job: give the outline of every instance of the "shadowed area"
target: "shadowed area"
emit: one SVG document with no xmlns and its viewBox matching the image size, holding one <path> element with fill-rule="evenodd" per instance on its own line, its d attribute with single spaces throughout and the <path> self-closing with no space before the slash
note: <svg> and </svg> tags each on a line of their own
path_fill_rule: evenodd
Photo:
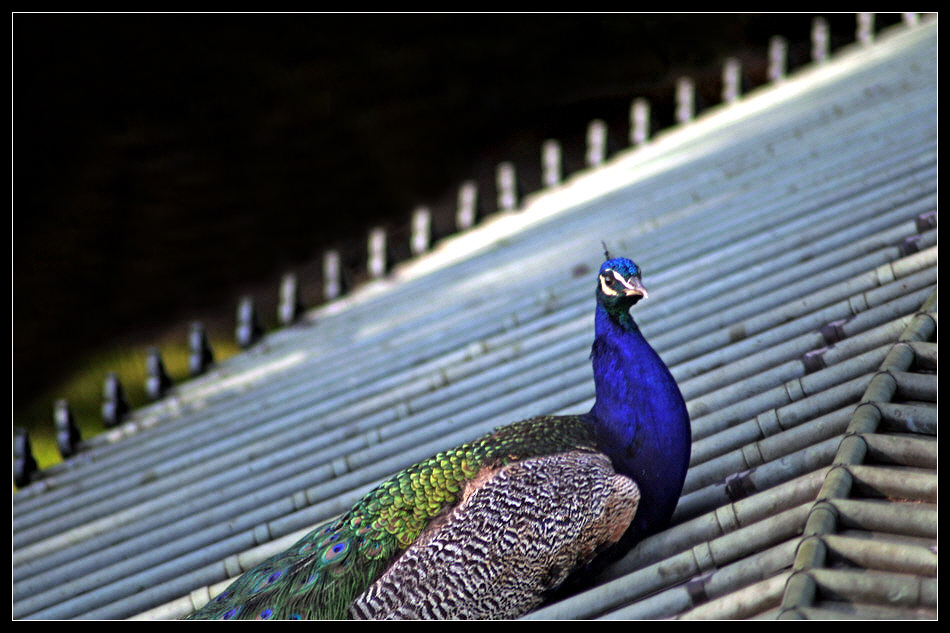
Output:
<svg viewBox="0 0 950 633">
<path fill-rule="evenodd" d="M 361 276 L 366 231 L 375 224 L 389 224 L 399 251 L 413 206 L 425 203 L 433 208 L 436 237 L 451 231 L 457 188 L 464 179 L 476 179 L 482 188 L 483 214 L 492 212 L 494 167 L 502 160 L 514 160 L 524 190 L 540 188 L 540 144 L 549 137 L 563 142 L 565 172 L 581 169 L 586 123 L 597 116 L 608 121 L 612 145 L 626 147 L 630 99 L 644 95 L 654 103 L 654 127 L 670 125 L 674 81 L 684 73 L 697 79 L 699 103 L 717 102 L 722 61 L 728 54 L 741 57 L 749 84 L 764 82 L 764 51 L 770 36 L 783 33 L 791 39 L 790 64 L 806 56 L 811 15 L 557 15 L 194 15 L 20 15 L 13 20 L 14 115 L 13 320 L 14 410 L 76 368 L 97 347 L 149 339 L 154 330 L 191 318 L 216 319 L 230 329 L 238 295 L 254 291 L 269 319 L 281 272 L 299 269 L 303 298 L 310 305 L 321 301 L 319 258 L 327 247 L 342 248 L 349 278 Z M 853 13 L 830 17 L 834 33 L 853 34 Z"/>
</svg>

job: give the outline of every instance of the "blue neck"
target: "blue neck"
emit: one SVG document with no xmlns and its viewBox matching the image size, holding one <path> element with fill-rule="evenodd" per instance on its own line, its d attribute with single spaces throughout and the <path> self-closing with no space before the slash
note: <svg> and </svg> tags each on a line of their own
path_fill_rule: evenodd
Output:
<svg viewBox="0 0 950 633">
<path fill-rule="evenodd" d="M 640 488 L 641 498 L 635 519 L 636 540 L 666 527 L 679 498 L 689 461 L 691 438 L 689 419 L 684 400 L 674 379 L 663 361 L 647 342 L 628 312 L 611 315 L 598 302 L 592 358 L 596 397 L 595 403 L 590 413 L 600 447 L 611 459 L 616 470 L 634 479 Z"/>
</svg>

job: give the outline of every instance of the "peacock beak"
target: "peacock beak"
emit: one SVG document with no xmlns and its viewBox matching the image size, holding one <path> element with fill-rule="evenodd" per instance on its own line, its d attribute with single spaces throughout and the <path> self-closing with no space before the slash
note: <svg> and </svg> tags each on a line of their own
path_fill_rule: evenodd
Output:
<svg viewBox="0 0 950 633">
<path fill-rule="evenodd" d="M 628 296 L 636 296 L 642 299 L 648 298 L 648 293 L 646 289 L 643 285 L 639 277 L 635 276 L 624 280 L 624 294 Z"/>
</svg>

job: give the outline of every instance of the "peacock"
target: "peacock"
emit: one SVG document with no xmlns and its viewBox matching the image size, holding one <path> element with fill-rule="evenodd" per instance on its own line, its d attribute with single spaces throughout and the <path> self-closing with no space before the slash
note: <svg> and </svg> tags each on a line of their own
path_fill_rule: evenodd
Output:
<svg viewBox="0 0 950 633">
<path fill-rule="evenodd" d="M 683 486 L 690 455 L 691 433 L 687 407 L 672 374 L 642 334 L 628 311 L 648 295 L 635 262 L 606 253 L 596 281 L 595 338 L 591 351 L 596 402 L 587 414 L 535 417 L 502 427 L 483 437 L 420 462 L 395 475 L 364 496 L 348 512 L 314 529 L 289 549 L 257 565 L 190 617 L 197 619 L 506 619 L 523 615 L 582 577 L 622 554 L 645 537 L 668 526 Z"/>
</svg>

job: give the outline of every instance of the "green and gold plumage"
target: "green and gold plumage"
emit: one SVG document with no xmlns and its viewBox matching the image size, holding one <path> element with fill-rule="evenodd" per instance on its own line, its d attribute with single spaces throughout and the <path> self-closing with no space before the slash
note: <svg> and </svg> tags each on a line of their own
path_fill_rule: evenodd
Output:
<svg viewBox="0 0 950 633">
<path fill-rule="evenodd" d="M 577 450 L 595 450 L 590 424 L 581 416 L 543 416 L 522 421 L 499 429 L 479 439 L 415 464 L 384 482 L 361 499 L 344 515 L 315 529 L 287 550 L 265 561 L 243 575 L 191 617 L 198 619 L 322 619 L 345 618 L 350 604 L 407 548 L 413 543 L 434 519 L 456 503 L 467 486 L 472 484 L 480 473 L 493 470 L 514 461 Z"/>
</svg>

